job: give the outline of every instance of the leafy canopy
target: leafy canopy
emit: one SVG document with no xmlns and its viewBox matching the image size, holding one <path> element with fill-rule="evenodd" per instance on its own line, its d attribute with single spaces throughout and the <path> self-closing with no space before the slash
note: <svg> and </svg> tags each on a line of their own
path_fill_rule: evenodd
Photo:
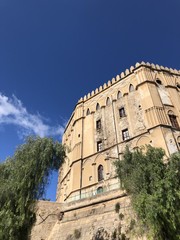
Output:
<svg viewBox="0 0 180 240">
<path fill-rule="evenodd" d="M 169 239 L 173 240 L 180 239 L 180 153 L 173 154 L 167 163 L 164 163 L 163 159 L 165 155 L 164 149 L 156 148 L 148 145 L 146 151 L 139 149 L 133 152 L 126 148 L 122 162 L 119 160 L 115 162 L 116 172 L 121 182 L 121 187 L 123 187 L 131 197 L 132 206 L 136 213 L 138 218 L 143 225 L 146 232 L 150 238 L 160 240 Z"/>
<path fill-rule="evenodd" d="M 46 187 L 48 183 L 49 176 L 53 170 L 58 170 L 62 163 L 65 156 L 65 152 L 63 146 L 59 143 L 50 138 L 29 137 L 24 144 L 17 149 L 13 157 L 9 158 L 4 162 L 0 164 L 0 235 L 0 239 L 7 240 L 24 240 L 28 238 L 28 234 L 35 219 L 34 209 L 36 200 L 42 197 L 45 192 Z"/>
</svg>

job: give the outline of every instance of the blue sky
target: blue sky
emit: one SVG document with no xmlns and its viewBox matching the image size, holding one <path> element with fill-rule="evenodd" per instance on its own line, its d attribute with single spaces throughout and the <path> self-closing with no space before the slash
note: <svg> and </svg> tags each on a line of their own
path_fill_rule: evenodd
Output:
<svg viewBox="0 0 180 240">
<path fill-rule="evenodd" d="M 52 136 L 60 141 L 64 125 L 70 116 L 77 101 L 83 96 L 137 62 L 144 61 L 178 69 L 180 69 L 179 59 L 180 55 L 180 0 L 153 0 L 149 1 L 141 0 L 137 1 L 129 0 L 39 0 L 26 1 L 22 0 L 0 0 L 0 156 L 1 162 L 8 156 L 13 154 L 17 146 L 22 143 L 25 136 L 29 134 L 36 134 L 42 136 Z M 47 193 L 47 198 L 55 199 L 55 194 L 57 174 L 55 174 Z"/>
</svg>

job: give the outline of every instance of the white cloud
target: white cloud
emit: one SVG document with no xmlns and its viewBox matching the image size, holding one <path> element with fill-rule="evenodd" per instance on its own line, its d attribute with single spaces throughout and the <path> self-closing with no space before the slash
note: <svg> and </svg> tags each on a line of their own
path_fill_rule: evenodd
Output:
<svg viewBox="0 0 180 240">
<path fill-rule="evenodd" d="M 12 98 L 9 98 L 0 93 L 0 125 L 5 124 L 12 124 L 18 127 L 18 134 L 21 136 L 33 134 L 38 135 L 41 137 L 48 136 L 58 136 L 56 135 L 62 136 L 64 129 L 65 128 L 61 125 L 55 126 L 51 126 L 45 123 L 45 119 L 41 116 L 38 114 L 33 114 L 29 113 L 23 105 L 21 101 L 14 96 L 14 94 Z"/>
</svg>

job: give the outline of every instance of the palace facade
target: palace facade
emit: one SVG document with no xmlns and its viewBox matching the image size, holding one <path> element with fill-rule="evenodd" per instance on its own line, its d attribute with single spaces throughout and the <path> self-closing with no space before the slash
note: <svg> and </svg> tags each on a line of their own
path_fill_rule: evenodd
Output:
<svg viewBox="0 0 180 240">
<path fill-rule="evenodd" d="M 63 203 L 86 198 L 90 198 L 100 193 L 120 188 L 118 180 L 115 176 L 115 171 L 113 163 L 116 159 L 121 159 L 126 145 L 132 150 L 146 144 L 150 144 L 155 147 L 160 147 L 164 149 L 167 157 L 171 154 L 180 150 L 180 71 L 174 69 L 143 62 L 137 64 L 114 78 L 82 98 L 77 103 L 65 130 L 63 137 L 63 143 L 66 147 L 66 159 L 59 172 L 59 176 L 57 194 L 57 202 Z"/>
</svg>

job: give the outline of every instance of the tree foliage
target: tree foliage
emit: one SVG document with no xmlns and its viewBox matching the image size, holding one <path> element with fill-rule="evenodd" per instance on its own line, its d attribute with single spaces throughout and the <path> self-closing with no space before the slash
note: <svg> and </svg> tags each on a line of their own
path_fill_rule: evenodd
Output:
<svg viewBox="0 0 180 240">
<path fill-rule="evenodd" d="M 42 197 L 45 191 L 51 171 L 58 170 L 64 158 L 65 154 L 63 146 L 59 143 L 50 138 L 29 137 L 24 144 L 17 149 L 13 157 L 9 158 L 3 163 L 0 164 L 0 235 L 0 239 L 7 240 L 23 240 L 28 239 L 29 232 L 35 218 L 34 209 L 36 200 Z"/>
<path fill-rule="evenodd" d="M 121 182 L 122 187 L 124 188 L 131 197 L 131 201 L 138 218 L 144 226 L 144 229 L 152 239 L 163 240 L 167 239 L 172 240 L 180 239 L 180 153 L 176 153 L 171 156 L 168 162 L 164 163 L 163 159 L 165 155 L 164 149 L 154 148 L 151 146 L 147 146 L 146 152 L 139 149 L 131 153 L 127 147 L 122 161 L 119 160 L 115 162 L 116 170 L 118 176 Z"/>
</svg>

